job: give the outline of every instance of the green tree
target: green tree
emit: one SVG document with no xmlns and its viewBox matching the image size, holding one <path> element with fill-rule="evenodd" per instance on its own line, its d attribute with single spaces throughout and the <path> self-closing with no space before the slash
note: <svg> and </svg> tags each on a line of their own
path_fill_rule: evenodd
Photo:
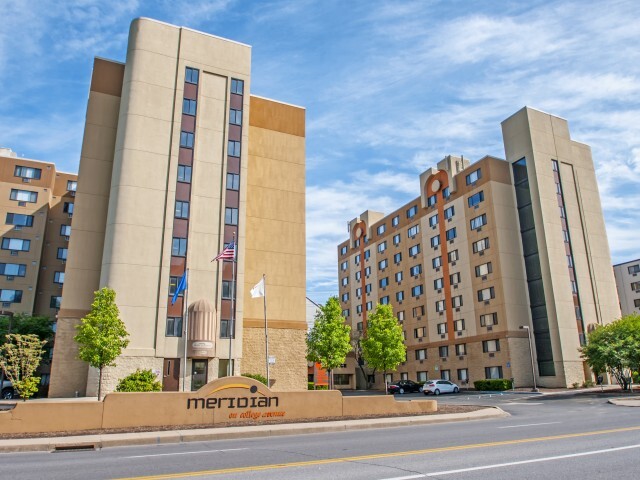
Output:
<svg viewBox="0 0 640 480">
<path fill-rule="evenodd" d="M 600 373 L 609 372 L 625 390 L 629 387 L 629 379 L 633 372 L 638 372 L 640 365 L 640 314 L 631 314 L 606 325 L 596 327 L 588 336 L 587 344 L 580 349 L 583 358 L 596 374 Z"/>
<path fill-rule="evenodd" d="M 0 348 L 0 368 L 2 368 L 18 393 L 25 401 L 30 397 L 37 392 L 40 379 L 40 377 L 35 377 L 34 373 L 40 364 L 42 356 L 44 352 L 43 347 L 46 341 L 40 340 L 37 335 L 31 334 L 26 335 L 16 334 L 7 334 L 6 341 Z"/>
<path fill-rule="evenodd" d="M 384 305 L 378 304 L 375 310 L 369 317 L 367 326 L 364 338 L 361 342 L 363 356 L 368 366 L 375 369 L 383 371 L 385 382 L 385 393 L 387 389 L 386 373 L 390 370 L 395 370 L 399 364 L 405 361 L 406 357 L 406 348 L 403 338 L 402 329 L 393 313 L 392 305 Z"/>
<path fill-rule="evenodd" d="M 338 298 L 334 296 L 328 299 L 325 305 L 320 307 L 320 311 L 316 314 L 314 326 L 307 336 L 307 360 L 318 363 L 331 374 L 333 369 L 337 368 L 344 363 L 347 355 L 352 349 L 350 341 L 350 335 L 351 327 L 345 323 Z"/>
<path fill-rule="evenodd" d="M 91 311 L 85 316 L 77 327 L 77 333 L 74 339 L 78 344 L 79 348 L 78 357 L 93 367 L 99 369 L 98 401 L 101 399 L 103 368 L 107 366 L 115 366 L 115 361 L 122 351 L 129 344 L 128 335 L 124 322 L 119 318 L 119 311 L 115 301 L 115 291 L 108 287 L 104 287 L 94 293 L 94 300 L 91 307 Z"/>
<path fill-rule="evenodd" d="M 12 317 L 5 315 L 0 316 L 0 344 L 5 343 L 7 334 L 10 333 L 25 335 L 34 334 L 41 340 L 48 341 L 53 338 L 53 322 L 48 316 L 41 316 L 16 313 Z"/>
<path fill-rule="evenodd" d="M 121 379 L 116 388 L 116 392 L 156 392 L 162 390 L 162 384 L 158 381 L 156 376 L 151 369 L 142 370 L 138 369 L 133 373 Z"/>
</svg>

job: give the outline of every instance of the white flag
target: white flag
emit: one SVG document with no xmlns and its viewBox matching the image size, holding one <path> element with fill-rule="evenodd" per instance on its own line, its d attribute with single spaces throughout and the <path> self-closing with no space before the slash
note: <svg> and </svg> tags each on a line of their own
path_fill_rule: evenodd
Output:
<svg viewBox="0 0 640 480">
<path fill-rule="evenodd" d="M 250 293 L 252 298 L 264 297 L 265 295 L 264 277 L 251 289 Z"/>
</svg>

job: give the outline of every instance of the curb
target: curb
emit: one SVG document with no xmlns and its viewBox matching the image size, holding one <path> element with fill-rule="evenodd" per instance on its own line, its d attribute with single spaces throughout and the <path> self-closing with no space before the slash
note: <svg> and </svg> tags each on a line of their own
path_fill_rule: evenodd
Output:
<svg viewBox="0 0 640 480">
<path fill-rule="evenodd" d="M 608 403 L 614 405 L 618 406 L 631 407 L 640 407 L 640 397 L 632 397 L 630 398 L 613 398 L 608 400 Z"/>
<path fill-rule="evenodd" d="M 59 437 L 0 440 L 0 453 L 70 451 L 68 450 L 92 450 L 111 447 L 171 444 L 204 441 L 240 439 L 333 432 L 422 425 L 506 417 L 510 415 L 498 407 L 492 406 L 468 413 L 382 418 L 378 419 L 344 420 L 324 422 L 284 424 L 273 425 L 186 430 L 165 431 Z"/>
</svg>

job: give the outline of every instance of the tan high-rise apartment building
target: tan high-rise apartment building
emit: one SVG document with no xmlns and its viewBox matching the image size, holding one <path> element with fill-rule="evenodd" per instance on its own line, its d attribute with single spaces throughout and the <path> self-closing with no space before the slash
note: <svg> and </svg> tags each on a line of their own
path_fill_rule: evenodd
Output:
<svg viewBox="0 0 640 480">
<path fill-rule="evenodd" d="M 195 389 L 213 379 L 233 373 L 266 373 L 263 299 L 251 299 L 247 292 L 266 274 L 272 383 L 275 390 L 306 389 L 305 322 L 305 109 L 251 95 L 251 46 L 144 18 L 132 21 L 125 64 L 96 58 L 90 88 L 77 191 L 77 201 L 53 363 L 50 396 L 96 395 L 97 373 L 76 358 L 77 349 L 72 339 L 75 326 L 90 309 L 94 291 L 105 285 L 116 290 L 118 308 L 130 334 L 130 345 L 106 373 L 106 391 L 112 390 L 119 379 L 139 368 L 150 368 L 159 376 L 166 391 L 182 389 L 182 374 L 186 373 L 185 389 Z M 237 246 L 236 272 L 232 261 L 211 261 L 235 238 Z M 173 303 L 172 296 L 184 272 L 188 269 L 188 290 Z M 187 361 L 183 358 L 188 309 Z"/>
<path fill-rule="evenodd" d="M 444 378 L 467 385 L 484 378 L 514 378 L 516 385 L 533 385 L 531 357 L 534 361 L 537 384 L 546 387 L 565 387 L 592 377 L 578 351 L 589 328 L 612 321 L 620 315 L 594 167 L 589 147 L 571 140 L 566 120 L 525 107 L 502 123 L 506 160 L 487 156 L 472 164 L 464 158 L 449 156 L 419 176 L 419 197 L 388 215 L 369 211 L 350 221 L 350 238 L 338 246 L 340 294 L 345 316 L 355 331 L 365 332 L 368 313 L 379 303 L 390 303 L 403 327 L 407 349 L 407 360 L 391 376 L 393 380 Z M 364 385 L 364 377 L 354 358 L 349 358 L 346 368 L 336 371 L 336 384 L 352 387 Z M 383 379 L 377 374 L 373 384 L 383 386 Z M 532 338 L 533 352 L 529 347 L 529 332 Z"/>
<path fill-rule="evenodd" d="M 615 265 L 613 267 L 621 310 L 621 315 L 640 314 L 640 259 L 635 260 Z"/>
</svg>

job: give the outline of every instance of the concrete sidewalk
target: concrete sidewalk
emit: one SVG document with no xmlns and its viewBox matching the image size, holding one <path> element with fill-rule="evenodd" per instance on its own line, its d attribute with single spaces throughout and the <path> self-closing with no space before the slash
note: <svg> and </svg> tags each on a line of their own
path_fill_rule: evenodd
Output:
<svg viewBox="0 0 640 480">
<path fill-rule="evenodd" d="M 510 416 L 499 407 L 490 407 L 468 413 L 431 415 L 353 420 L 281 424 L 239 427 L 222 427 L 206 429 L 200 429 L 91 435 L 79 435 L 75 436 L 0 440 L 0 453 L 66 450 L 77 449 L 97 449 L 111 447 L 134 445 L 148 445 L 248 438 L 306 434 L 394 427 L 410 426 L 485 419 Z"/>
<path fill-rule="evenodd" d="M 608 403 L 619 406 L 634 407 L 640 407 L 640 397 L 630 397 L 626 398 L 614 398 L 609 400 Z"/>
</svg>

